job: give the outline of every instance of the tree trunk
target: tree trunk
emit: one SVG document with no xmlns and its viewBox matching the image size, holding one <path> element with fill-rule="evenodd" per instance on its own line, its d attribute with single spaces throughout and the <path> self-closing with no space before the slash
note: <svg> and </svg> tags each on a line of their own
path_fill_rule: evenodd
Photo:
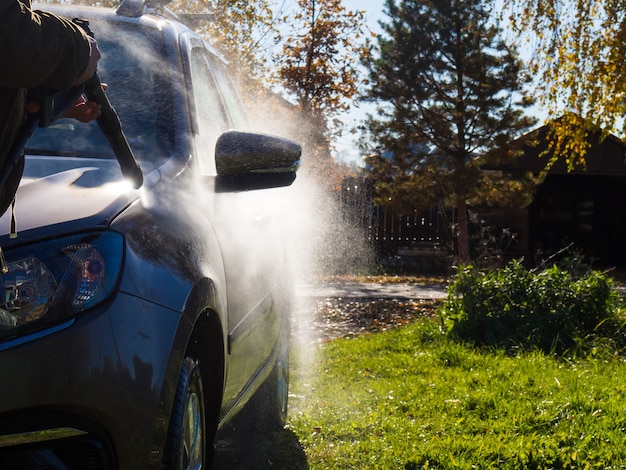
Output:
<svg viewBox="0 0 626 470">
<path fill-rule="evenodd" d="M 465 265 L 470 264 L 469 243 L 468 220 L 468 215 L 467 206 L 464 199 L 459 199 L 457 202 L 458 230 L 457 238 L 458 252 L 458 260 L 460 264 Z"/>
</svg>

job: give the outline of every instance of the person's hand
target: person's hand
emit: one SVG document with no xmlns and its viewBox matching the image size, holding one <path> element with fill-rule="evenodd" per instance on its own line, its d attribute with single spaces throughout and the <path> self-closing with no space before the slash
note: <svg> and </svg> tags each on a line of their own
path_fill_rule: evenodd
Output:
<svg viewBox="0 0 626 470">
<path fill-rule="evenodd" d="M 90 56 L 89 61 L 87 66 L 81 75 L 77 79 L 73 85 L 78 85 L 83 83 L 91 78 L 95 74 L 97 67 L 97 63 L 101 57 L 101 54 L 98 47 L 96 40 L 93 38 L 89 37 L 91 48 Z"/>
<path fill-rule="evenodd" d="M 93 101 L 88 101 L 81 95 L 74 104 L 73 106 L 63 113 L 62 118 L 72 118 L 84 123 L 88 123 L 99 117 L 101 113 L 101 105 Z"/>
<path fill-rule="evenodd" d="M 84 123 L 88 123 L 98 118 L 101 114 L 101 105 L 93 101 L 87 101 L 82 94 L 70 108 L 63 113 L 62 118 L 72 118 Z M 108 86 L 107 84 L 101 84 L 103 91 L 107 90 Z"/>
</svg>

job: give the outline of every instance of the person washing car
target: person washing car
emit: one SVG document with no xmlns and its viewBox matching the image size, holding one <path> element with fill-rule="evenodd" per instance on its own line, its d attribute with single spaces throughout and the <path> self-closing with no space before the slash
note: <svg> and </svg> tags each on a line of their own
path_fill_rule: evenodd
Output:
<svg viewBox="0 0 626 470">
<path fill-rule="evenodd" d="M 100 55 L 97 42 L 70 20 L 47 12 L 32 10 L 30 0 L 0 1 L 0 56 L 2 63 L 0 70 L 0 169 L 4 166 L 10 148 L 17 135 L 26 115 L 27 109 L 26 90 L 37 87 L 43 87 L 52 93 L 67 90 L 73 86 L 84 83 L 94 75 Z M 23 171 L 24 161 L 22 157 L 19 162 L 13 169 L 5 187 L 0 188 L 0 215 L 5 212 L 12 201 Z M 100 107 L 97 103 L 79 98 L 74 105 L 63 115 L 84 122 L 90 122 L 100 115 Z"/>
</svg>

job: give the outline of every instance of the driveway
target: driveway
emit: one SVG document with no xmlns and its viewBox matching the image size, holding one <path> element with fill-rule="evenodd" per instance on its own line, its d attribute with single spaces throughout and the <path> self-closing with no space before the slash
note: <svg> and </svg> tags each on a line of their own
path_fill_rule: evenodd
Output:
<svg viewBox="0 0 626 470">
<path fill-rule="evenodd" d="M 444 283 L 370 283 L 325 281 L 325 282 L 301 284 L 297 286 L 297 300 L 293 336 L 296 342 L 317 344 L 343 337 L 371 333 L 405 325 L 421 318 L 434 315 L 441 300 L 447 296 Z"/>
<path fill-rule="evenodd" d="M 298 286 L 297 291 L 298 295 L 305 298 L 311 298 L 376 299 L 415 300 L 440 300 L 446 297 L 446 286 L 442 284 L 387 283 L 365 283 L 343 282 L 322 282 L 318 284 L 302 284 Z"/>
</svg>

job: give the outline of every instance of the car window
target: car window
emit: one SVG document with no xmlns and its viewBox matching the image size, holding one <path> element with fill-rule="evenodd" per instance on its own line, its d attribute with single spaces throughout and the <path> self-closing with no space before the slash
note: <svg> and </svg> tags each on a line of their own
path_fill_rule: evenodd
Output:
<svg viewBox="0 0 626 470">
<path fill-rule="evenodd" d="M 241 99 L 232 80 L 223 63 L 217 60 L 212 63 L 212 68 L 216 77 L 231 120 L 231 127 L 240 130 L 246 130 L 249 126 Z"/>
<path fill-rule="evenodd" d="M 156 165 L 170 154 L 173 148 L 173 123 L 169 75 L 163 45 L 162 32 L 133 25 L 92 21 L 91 26 L 103 55 L 98 65 L 98 73 L 102 82 L 108 85 L 107 97 L 119 115 L 126 137 L 138 160 L 151 161 Z M 95 122 L 86 124 L 70 119 L 60 119 L 47 128 L 38 129 L 27 145 L 27 152 L 37 154 L 54 154 L 85 157 L 113 157 L 112 150 Z"/>
<path fill-rule="evenodd" d="M 198 135 L 196 141 L 196 149 L 200 170 L 204 174 L 215 174 L 214 153 L 215 144 L 219 135 L 229 128 L 229 121 L 224 107 L 224 103 L 215 79 L 210 67 L 210 56 L 204 48 L 197 47 L 192 50 L 191 59 L 191 72 L 193 91 L 193 98 L 197 121 Z"/>
</svg>

